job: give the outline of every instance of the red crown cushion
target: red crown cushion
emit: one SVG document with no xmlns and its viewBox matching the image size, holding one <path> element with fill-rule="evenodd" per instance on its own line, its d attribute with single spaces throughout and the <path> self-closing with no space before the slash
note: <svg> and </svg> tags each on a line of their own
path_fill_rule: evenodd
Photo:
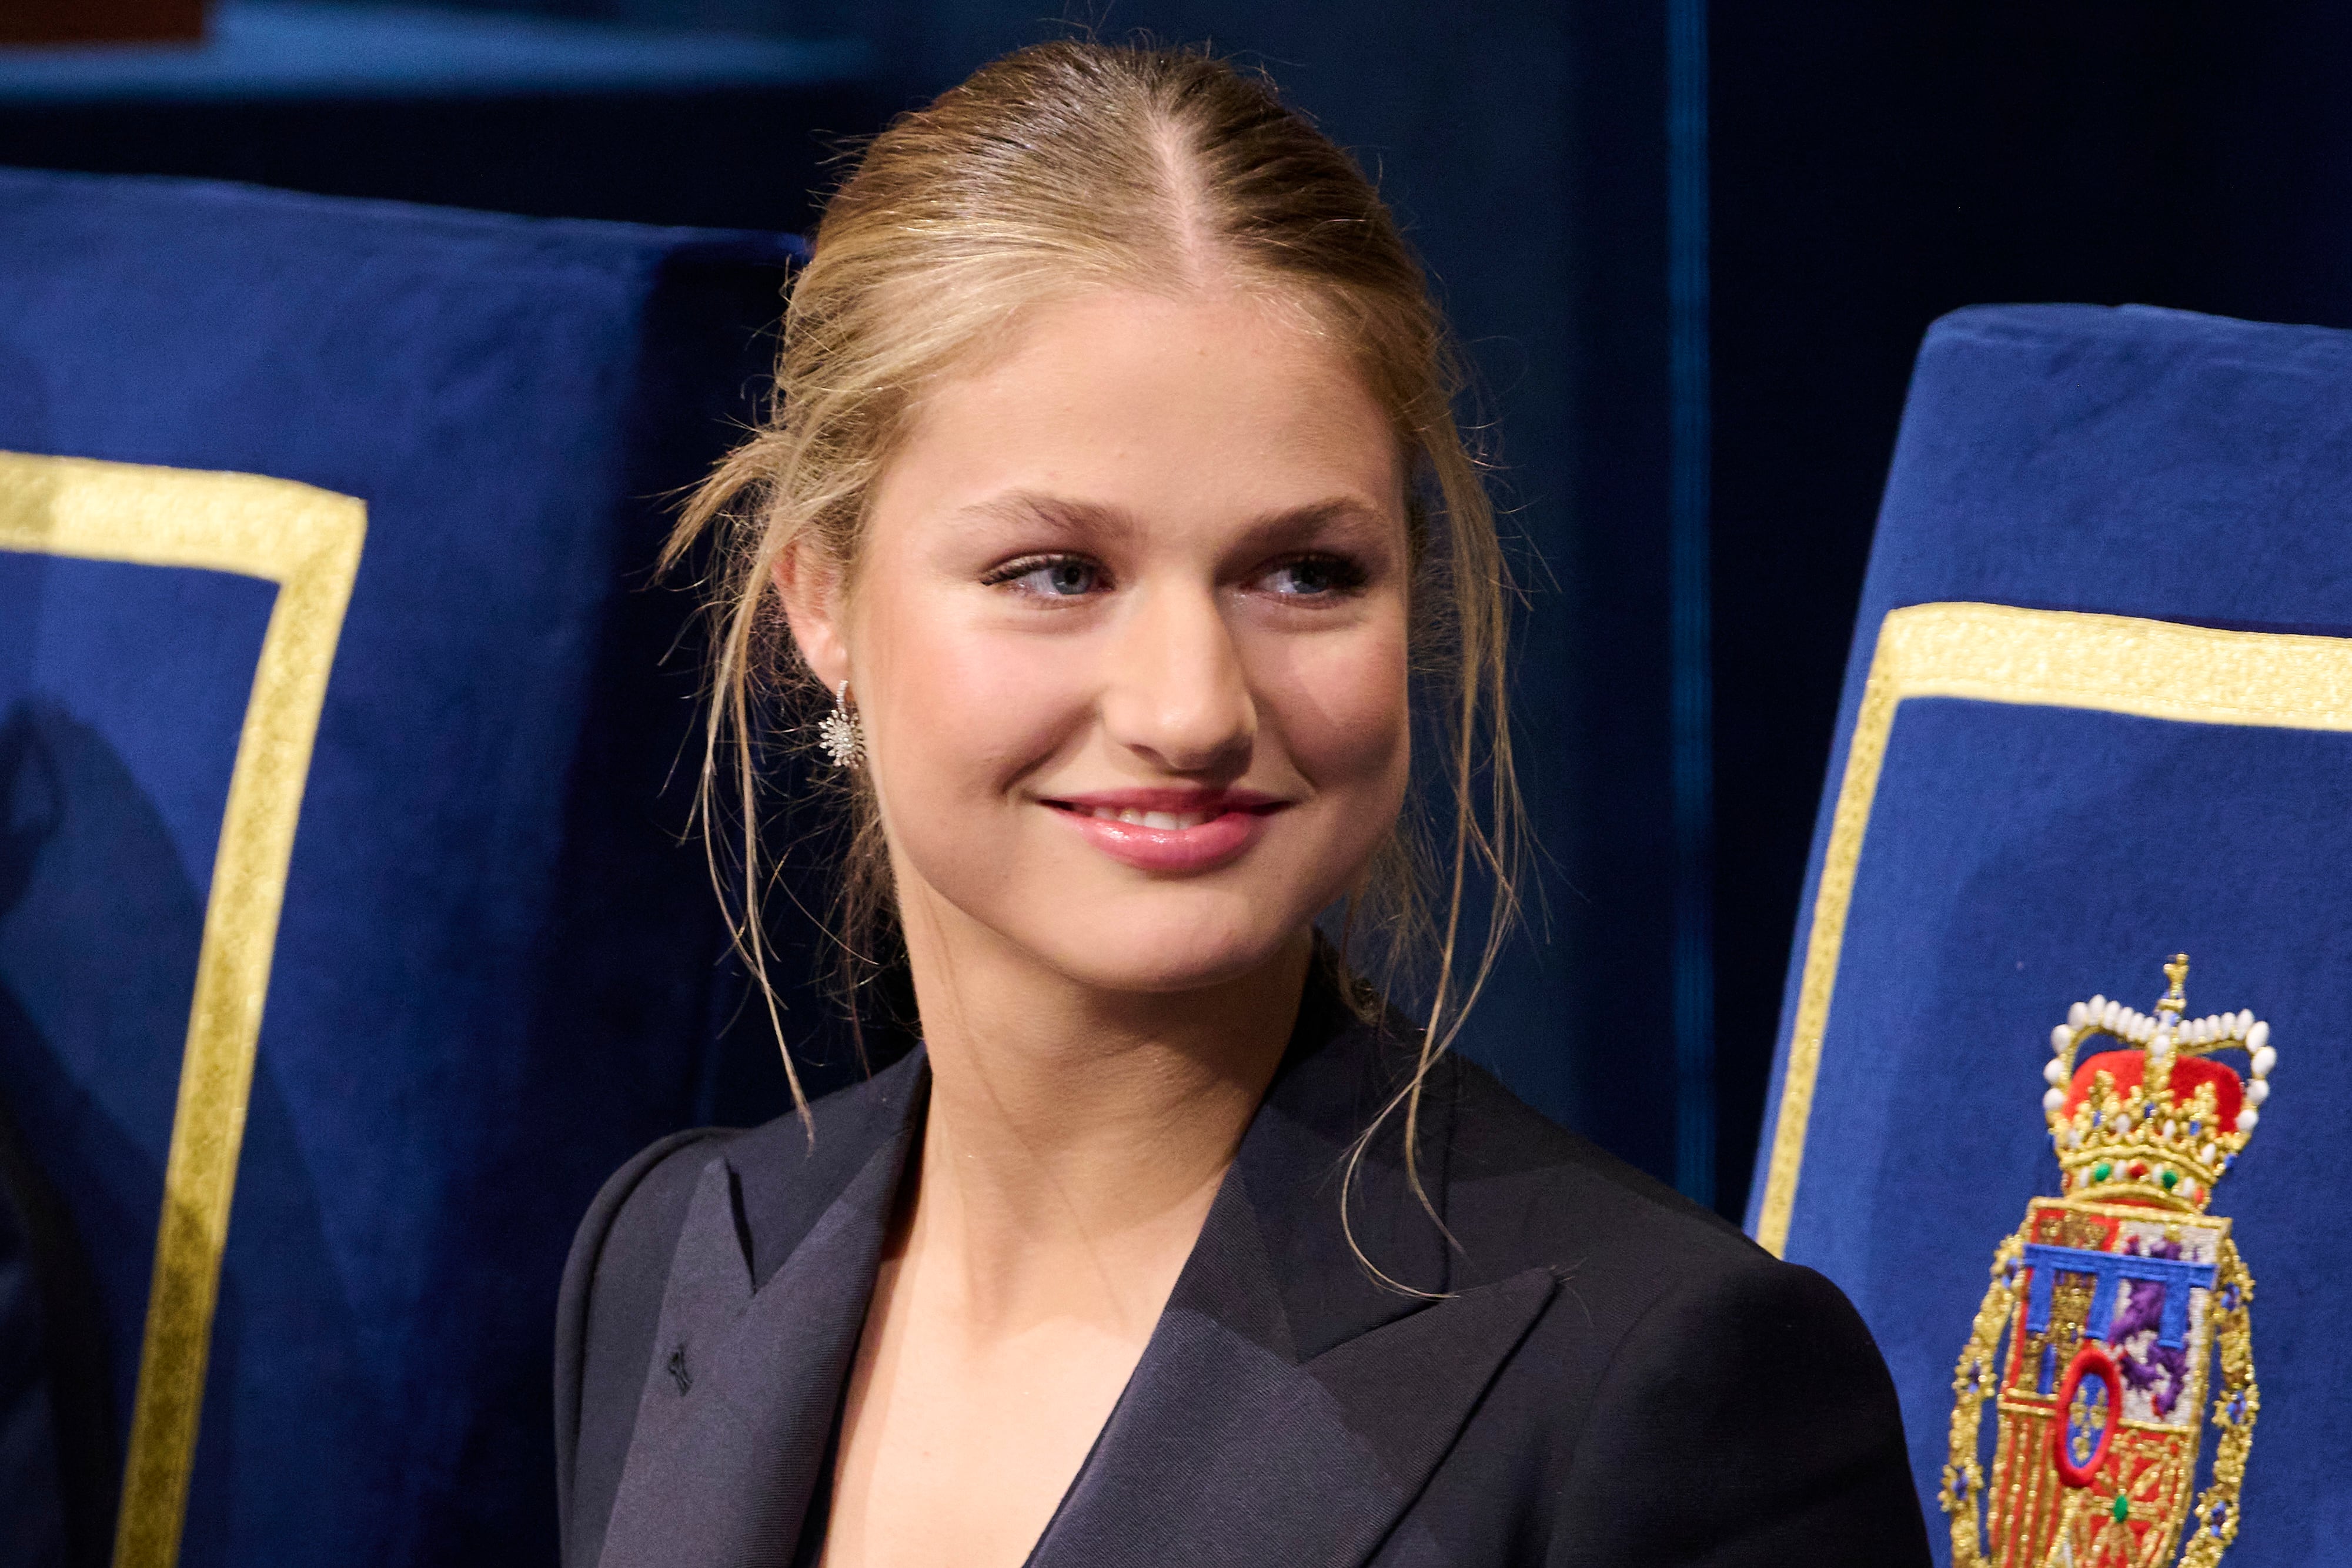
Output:
<svg viewBox="0 0 2352 1568">
<path fill-rule="evenodd" d="M 2233 1130 L 2243 1098 L 2242 1083 L 2233 1070 L 2203 1057 L 2177 1059 L 2172 1069 L 2171 1092 L 2177 1104 L 2192 1099 L 2200 1083 L 2212 1083 L 2214 1090 L 2217 1130 Z M 2126 1094 L 2142 1081 L 2144 1056 L 2138 1050 L 2117 1050 L 2095 1054 L 2079 1063 L 2074 1074 L 2064 1109 L 2069 1114 L 2084 1101 L 2097 1072 L 2110 1073 L 2119 1094 Z"/>
</svg>

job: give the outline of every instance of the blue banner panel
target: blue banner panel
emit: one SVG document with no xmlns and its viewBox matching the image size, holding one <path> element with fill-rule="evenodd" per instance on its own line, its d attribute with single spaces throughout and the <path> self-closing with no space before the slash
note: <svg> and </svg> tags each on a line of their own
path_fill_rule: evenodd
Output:
<svg viewBox="0 0 2352 1568">
<path fill-rule="evenodd" d="M 1764 1245 L 1823 1271 L 1852 1294 L 1885 1349 L 1903 1402 L 1918 1487 L 1943 1560 L 2042 1562 L 2064 1534 L 2079 1560 L 2214 1561 L 2261 1568 L 2324 1568 L 2352 1528 L 2352 1404 L 2334 1395 L 2333 1354 L 2352 1330 L 2351 1178 L 2337 1154 L 2352 1109 L 2352 334 L 2134 308 L 1973 308 L 1937 322 L 1922 348 L 1877 528 L 1801 911 L 1749 1224 Z M 2050 1440 L 2080 1413 L 2049 1406 L 2071 1369 L 2116 1373 L 2124 1409 L 2111 1456 L 2084 1481 L 2054 1466 Z M 2192 1082 L 2227 1087 L 2203 1112 L 2172 1092 Z M 2165 1005 L 2173 955 L 2187 954 L 2186 998 Z M 2071 1273 L 2051 1260 L 2088 1250 L 2116 1261 Z"/>
<path fill-rule="evenodd" d="M 1838 1280 L 1876 1333 L 1905 1397 L 1907 1437 L 1923 1498 L 1934 1499 L 1946 1457 L 1953 1370 L 1997 1245 L 2018 1227 L 2028 1197 L 2055 1189 L 2058 1172 L 2041 1110 L 2050 1029 L 2095 992 L 2146 1010 L 2164 989 L 2163 957 L 2188 952 L 2191 1013 L 2250 1008 L 2273 1023 L 2282 1062 L 2258 1132 L 2213 1197 L 2259 1285 L 2252 1313 L 2256 1363 L 2269 1375 L 2244 1492 L 2246 1562 L 2318 1563 L 2336 1534 L 2316 1458 L 2352 1452 L 2352 1403 L 2312 1396 L 2295 1370 L 2352 1338 L 2352 1301 L 2332 1282 L 2352 1276 L 2352 1230 L 2311 1200 L 2340 1184 L 2342 1108 L 2352 1105 L 2352 1054 L 2343 1044 L 2352 1011 L 2352 812 L 2309 810 L 2352 779 L 2352 735 L 2179 723 L 2084 711 L 1948 700 L 1913 700 L 1898 715 L 1859 865 L 1787 1252 Z"/>
<path fill-rule="evenodd" d="M 7 826 L 0 845 L 0 1093 L 81 1235 L 108 1240 L 90 1251 L 113 1345 L 139 1346 L 205 911 L 239 734 L 276 584 L 233 574 L 0 550 L 0 791 Z M 115 1430 L 128 1431 L 136 1359 L 118 1356 L 112 1367 Z"/>
<path fill-rule="evenodd" d="M 740 1001 L 699 847 L 680 841 L 697 668 L 679 644 L 689 599 L 646 586 L 673 506 L 746 419 L 793 243 L 780 236 L 528 220 L 194 183 L 0 172 L 0 451 L 21 454 L 0 511 L 0 1086 L 92 1255 L 106 1329 L 132 1564 L 497 1564 L 552 1560 L 550 1359 L 554 1291 L 572 1228 L 604 1175 L 655 1135 L 721 1114 L 721 1025 Z M 237 497 L 283 480 L 342 517 L 340 565 L 323 576 L 193 555 L 142 565 L 168 506 L 93 553 L 45 517 L 44 462 L 76 483 L 218 497 L 222 538 L 263 527 Z M 247 1052 L 201 1058 L 199 949 L 222 930 L 262 936 L 220 972 L 259 977 L 267 991 L 220 990 L 220 1006 L 258 1023 Z M 274 872 L 234 883 L 226 870 L 239 819 L 229 779 L 264 770 L 286 834 Z M 272 658 L 312 684 L 299 748 L 240 727 Z M 155 1270 L 159 1232 L 207 1237 L 215 1200 L 227 1210 L 210 1321 L 150 1302 L 205 1305 L 207 1274 Z M 141 1388 L 142 1360 L 204 1370 L 186 1422 Z M 206 929 L 207 904 L 233 894 L 270 917 Z M 194 1432 L 192 1463 L 140 1433 Z"/>
</svg>

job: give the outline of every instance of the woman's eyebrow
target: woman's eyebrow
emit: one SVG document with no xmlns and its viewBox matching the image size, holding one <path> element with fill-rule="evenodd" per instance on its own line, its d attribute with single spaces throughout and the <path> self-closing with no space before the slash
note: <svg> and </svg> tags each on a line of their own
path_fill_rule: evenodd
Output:
<svg viewBox="0 0 2352 1568">
<path fill-rule="evenodd" d="M 1378 508 L 1357 496 L 1341 495 L 1263 515 L 1250 522 L 1244 538 L 1252 545 L 1289 539 L 1329 527 L 1379 531 L 1387 528 L 1390 521 Z"/>
<path fill-rule="evenodd" d="M 1133 538 L 1147 531 L 1146 525 L 1129 510 L 1114 505 L 1030 490 L 1013 490 L 961 507 L 955 517 L 1015 528 L 1044 528 L 1059 536 L 1112 542 Z M 1242 527 L 1237 542 L 1241 549 L 1260 549 L 1282 544 L 1328 528 L 1381 532 L 1391 522 L 1379 508 L 1360 496 L 1340 494 L 1254 517 Z"/>
<path fill-rule="evenodd" d="M 1099 538 L 1108 535 L 1118 538 L 1139 531 L 1139 521 L 1122 507 L 1035 491 L 1016 490 L 958 508 L 957 517 L 1018 527 L 1042 525 L 1058 533 Z"/>
</svg>

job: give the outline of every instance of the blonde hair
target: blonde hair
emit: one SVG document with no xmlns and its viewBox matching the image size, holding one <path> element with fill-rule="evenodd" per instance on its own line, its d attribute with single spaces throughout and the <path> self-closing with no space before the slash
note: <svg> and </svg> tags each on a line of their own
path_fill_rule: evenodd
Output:
<svg viewBox="0 0 2352 1568">
<path fill-rule="evenodd" d="M 1412 678 L 1451 796 L 1451 831 L 1431 835 L 1424 808 L 1411 805 L 1349 902 L 1339 945 L 1344 970 L 1391 986 L 1419 969 L 1426 1003 L 1416 1070 L 1357 1145 L 1349 1176 L 1381 1123 L 1402 1107 L 1407 1177 L 1416 1194 L 1420 1091 L 1487 977 L 1514 913 L 1521 821 L 1504 706 L 1509 581 L 1481 470 L 1454 422 L 1458 364 L 1421 269 L 1376 191 L 1352 161 L 1258 78 L 1202 53 L 1073 40 L 1034 46 L 998 60 L 876 138 L 830 203 L 788 297 L 772 403 L 762 423 L 693 495 L 663 558 L 669 567 L 711 533 L 712 693 L 698 800 L 705 830 L 715 830 L 722 789 L 739 796 L 740 862 L 722 880 L 739 941 L 782 1041 L 759 916 L 765 870 L 759 832 L 761 737 L 830 701 L 793 652 L 773 581 L 786 552 L 802 552 L 854 586 L 868 501 L 923 386 L 1003 341 L 1024 311 L 1041 301 L 1103 288 L 1180 294 L 1209 284 L 1247 289 L 1291 308 L 1350 355 L 1412 463 Z M 898 940 L 879 817 L 862 775 L 844 772 L 848 835 L 835 923 L 854 1028 L 859 988 L 892 959 Z M 1474 964 L 1456 957 L 1474 864 L 1492 882 L 1487 926 Z M 1382 1006 L 1374 984 L 1347 978 L 1349 1003 L 1369 1018 Z M 796 1104 L 806 1103 L 787 1047 L 784 1059 Z"/>
</svg>

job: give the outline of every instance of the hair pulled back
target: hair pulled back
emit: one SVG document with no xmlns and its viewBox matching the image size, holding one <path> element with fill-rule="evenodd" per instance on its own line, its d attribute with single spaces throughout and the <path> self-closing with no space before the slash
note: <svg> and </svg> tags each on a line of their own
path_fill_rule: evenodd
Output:
<svg viewBox="0 0 2352 1568">
<path fill-rule="evenodd" d="M 693 496 L 663 558 L 667 567 L 712 532 L 712 705 L 706 731 L 699 808 L 718 868 L 718 818 L 737 815 L 742 838 L 729 900 L 740 946 L 776 1018 L 758 915 L 767 860 L 759 847 L 759 737 L 828 699 L 793 650 L 773 580 L 778 560 L 795 551 L 855 591 L 868 502 L 925 386 L 1004 342 L 1032 306 L 1091 291 L 1244 290 L 1279 306 L 1348 355 L 1391 423 L 1412 475 L 1412 671 L 1417 724 L 1436 745 L 1416 746 L 1414 800 L 1349 903 L 1339 944 L 1349 971 L 1419 993 L 1423 1010 L 1418 1069 L 1381 1115 L 1404 1107 L 1407 1171 L 1412 1172 L 1421 1084 L 1481 988 L 1513 915 L 1520 821 L 1504 704 L 1509 581 L 1480 470 L 1454 423 L 1458 367 L 1422 271 L 1375 189 L 1352 161 L 1260 78 L 1202 53 L 1069 40 L 1032 47 L 998 60 L 876 138 L 831 202 L 788 295 L 772 402 L 763 422 Z M 835 923 L 854 1018 L 859 986 L 900 952 L 879 816 L 863 773 L 843 772 L 849 827 Z M 1456 957 L 1473 862 L 1495 888 L 1475 959 Z M 1371 985 L 1349 983 L 1354 1006 L 1380 1006 Z"/>
</svg>

